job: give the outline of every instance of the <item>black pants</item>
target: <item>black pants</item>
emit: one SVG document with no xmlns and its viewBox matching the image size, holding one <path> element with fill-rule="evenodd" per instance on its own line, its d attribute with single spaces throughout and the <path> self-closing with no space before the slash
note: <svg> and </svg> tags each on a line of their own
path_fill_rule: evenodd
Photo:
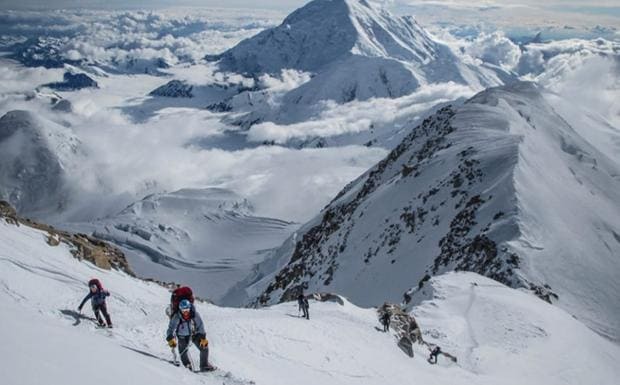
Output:
<svg viewBox="0 0 620 385">
<path fill-rule="evenodd" d="M 178 336 L 178 348 L 181 355 L 181 361 L 183 366 L 187 367 L 190 365 L 190 361 L 188 355 L 189 346 L 190 342 L 190 336 Z M 194 344 L 200 351 L 200 369 L 202 370 L 208 368 L 208 357 L 209 351 L 208 347 L 201 348 L 199 344 L 200 340 L 200 336 L 195 336 L 191 339 Z"/>
<path fill-rule="evenodd" d="M 385 322 L 383 323 L 384 331 L 384 332 L 388 332 L 389 330 L 389 324 L 390 326 L 389 322 Z"/>
<path fill-rule="evenodd" d="M 99 324 L 103 326 L 104 324 L 103 320 L 100 313 L 102 313 L 105 319 L 108 326 L 111 326 L 112 324 L 109 313 L 108 313 L 106 304 L 104 302 L 103 304 L 97 305 L 93 305 L 92 307 L 96 318 Z"/>
<path fill-rule="evenodd" d="M 309 319 L 309 307 L 307 306 L 301 306 L 301 308 L 303 312 L 303 317 L 306 317 L 304 318 Z"/>
</svg>

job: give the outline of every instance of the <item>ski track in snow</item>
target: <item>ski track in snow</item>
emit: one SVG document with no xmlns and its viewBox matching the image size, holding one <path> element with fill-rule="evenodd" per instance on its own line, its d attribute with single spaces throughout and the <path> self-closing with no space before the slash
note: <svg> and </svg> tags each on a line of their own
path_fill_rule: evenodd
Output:
<svg viewBox="0 0 620 385">
<path fill-rule="evenodd" d="M 470 288 L 469 299 L 465 313 L 465 319 L 467 323 L 467 327 L 471 344 L 467 349 L 467 358 L 470 363 L 470 368 L 474 373 L 478 373 L 477 364 L 477 359 L 474 358 L 475 351 L 479 346 L 475 336 L 475 332 L 470 318 L 470 313 L 476 299 L 475 284 L 472 283 Z"/>
</svg>

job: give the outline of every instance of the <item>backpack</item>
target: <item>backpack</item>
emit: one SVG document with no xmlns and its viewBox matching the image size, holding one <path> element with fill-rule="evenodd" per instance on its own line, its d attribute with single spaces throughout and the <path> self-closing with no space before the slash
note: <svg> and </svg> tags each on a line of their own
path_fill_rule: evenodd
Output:
<svg viewBox="0 0 620 385">
<path fill-rule="evenodd" d="M 194 298 L 192 290 L 188 286 L 184 286 L 176 289 L 172 292 L 171 299 L 171 314 L 177 313 L 179 304 L 183 299 L 187 299 L 190 303 L 194 304 Z"/>
</svg>

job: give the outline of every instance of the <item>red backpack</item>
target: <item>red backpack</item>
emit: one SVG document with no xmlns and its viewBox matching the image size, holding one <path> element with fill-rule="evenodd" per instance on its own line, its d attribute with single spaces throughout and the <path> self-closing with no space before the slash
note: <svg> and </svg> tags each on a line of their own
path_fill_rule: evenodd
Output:
<svg viewBox="0 0 620 385">
<path fill-rule="evenodd" d="M 194 301 L 193 291 L 188 286 L 184 286 L 176 289 L 172 292 L 171 301 L 172 315 L 178 311 L 179 302 L 185 299 L 189 300 L 193 305 Z"/>
</svg>

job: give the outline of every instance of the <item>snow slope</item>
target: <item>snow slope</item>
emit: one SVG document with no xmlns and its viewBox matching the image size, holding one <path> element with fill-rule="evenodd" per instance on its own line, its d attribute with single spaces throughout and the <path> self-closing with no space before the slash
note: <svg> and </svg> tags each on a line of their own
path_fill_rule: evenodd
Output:
<svg viewBox="0 0 620 385">
<path fill-rule="evenodd" d="M 119 246 L 127 255 L 131 266 L 138 276 L 169 282 L 181 282 L 191 285 L 200 297 L 219 303 L 224 293 L 249 274 L 254 265 L 263 261 L 269 250 L 278 246 L 297 228 L 297 224 L 276 219 L 255 216 L 250 202 L 229 190 L 217 188 L 183 189 L 175 192 L 150 195 L 128 207 L 115 215 L 85 223 L 60 223 L 59 226 L 78 232 L 89 232 L 99 238 L 107 240 Z"/>
<path fill-rule="evenodd" d="M 453 270 L 475 271 L 514 287 L 528 288 L 545 300 L 556 303 L 603 335 L 615 340 L 620 338 L 619 266 L 616 259 L 620 252 L 620 167 L 583 137 L 547 104 L 545 94 L 531 83 L 518 83 L 512 86 L 490 89 L 480 93 L 461 106 L 443 108 L 418 126 L 382 161 L 347 187 L 314 219 L 305 225 L 247 279 L 228 295 L 237 300 L 249 299 L 259 303 L 275 303 L 293 297 L 300 287 L 315 291 L 336 291 L 363 305 L 379 304 L 385 299 L 398 301 L 409 296 L 410 288 L 421 284 L 431 276 Z"/>
<path fill-rule="evenodd" d="M 617 346 L 601 339 L 593 340 L 586 336 L 592 332 L 585 330 L 579 322 L 572 318 L 567 322 L 567 313 L 542 301 L 537 301 L 529 294 L 511 289 L 492 280 L 473 273 L 459 272 L 433 277 L 414 298 L 413 313 L 423 329 L 423 338 L 460 358 L 459 365 L 474 373 L 486 376 L 501 376 L 514 379 L 520 383 L 608 383 L 614 375 L 612 367 L 603 367 L 601 372 L 597 372 L 596 358 L 583 354 L 584 351 L 602 349 L 600 354 L 612 362 L 618 360 L 614 351 Z M 559 363 L 574 353 L 577 361 L 572 368 L 563 367 Z"/>
<path fill-rule="evenodd" d="M 457 354 L 458 365 L 439 358 L 439 365 L 430 365 L 425 361 L 427 349 L 416 345 L 414 358 L 410 358 L 397 349 L 393 336 L 377 331 L 376 311 L 359 308 L 345 301 L 343 305 L 311 302 L 311 321 L 297 318 L 296 304 L 288 303 L 264 309 L 229 309 L 200 303 L 196 306 L 206 321 L 212 362 L 224 370 L 233 371 L 234 379 L 216 374 L 197 375 L 164 362 L 171 355 L 164 340 L 166 320 L 163 310 L 169 298 L 167 290 L 153 283 L 144 282 L 116 271 L 105 271 L 73 258 L 64 244 L 54 247 L 47 246 L 44 233 L 23 226 L 17 227 L 2 220 L 0 224 L 0 315 L 1 329 L 0 366 L 5 384 L 80 384 L 87 380 L 93 384 L 125 383 L 144 384 L 243 384 L 253 380 L 256 385 L 301 384 L 377 384 L 410 382 L 464 384 L 522 384 L 525 377 L 531 384 L 613 384 L 620 373 L 618 366 L 619 348 L 592 332 L 560 309 L 474 274 L 449 274 L 431 282 L 437 297 L 413 309 L 427 335 L 443 344 L 444 350 Z M 96 329 L 88 319 L 75 319 L 72 312 L 87 291 L 86 282 L 96 275 L 111 292 L 108 303 L 115 329 Z M 198 351 L 192 350 L 191 355 L 196 359 Z"/>
</svg>

